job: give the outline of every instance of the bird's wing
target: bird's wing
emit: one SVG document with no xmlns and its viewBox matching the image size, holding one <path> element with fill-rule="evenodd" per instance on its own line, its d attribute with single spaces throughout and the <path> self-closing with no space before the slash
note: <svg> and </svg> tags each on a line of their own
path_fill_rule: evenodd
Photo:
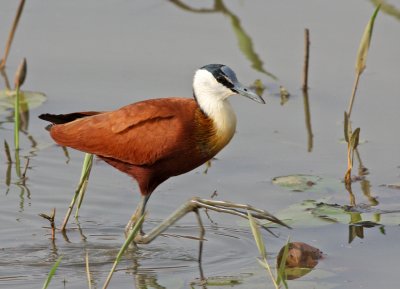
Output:
<svg viewBox="0 0 400 289">
<path fill-rule="evenodd" d="M 167 98 L 144 101 L 132 104 L 121 108 L 115 111 L 102 113 L 95 115 L 78 119 L 68 123 L 52 126 L 51 135 L 58 144 L 86 152 L 118 160 L 135 165 L 150 165 L 161 159 L 169 156 L 179 151 L 179 142 L 177 142 L 190 124 L 186 123 L 197 107 L 194 100 L 182 98 Z"/>
</svg>

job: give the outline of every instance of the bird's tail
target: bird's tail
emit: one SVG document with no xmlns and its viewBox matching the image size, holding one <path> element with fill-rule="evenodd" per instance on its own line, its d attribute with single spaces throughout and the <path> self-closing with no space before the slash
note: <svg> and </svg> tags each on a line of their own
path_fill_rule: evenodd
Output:
<svg viewBox="0 0 400 289">
<path fill-rule="evenodd" d="M 80 118 L 82 118 L 94 115 L 101 113 L 102 112 L 93 111 L 89 111 L 87 112 L 78 112 L 66 114 L 50 114 L 48 113 L 39 115 L 40 119 L 48 121 L 53 123 L 47 126 L 46 125 L 46 130 L 50 130 L 51 127 L 56 124 L 62 124 L 70 122 Z"/>
</svg>

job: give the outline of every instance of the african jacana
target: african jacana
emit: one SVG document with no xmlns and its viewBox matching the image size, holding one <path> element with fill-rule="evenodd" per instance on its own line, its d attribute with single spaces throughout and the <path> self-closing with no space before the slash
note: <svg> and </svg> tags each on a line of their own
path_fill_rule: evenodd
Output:
<svg viewBox="0 0 400 289">
<path fill-rule="evenodd" d="M 209 64 L 198 69 L 195 73 L 193 83 L 193 91 L 194 99 L 182 98 L 172 98 L 152 99 L 131 104 L 110 112 L 79 112 L 59 115 L 43 114 L 38 117 L 53 123 L 49 128 L 51 136 L 58 144 L 96 155 L 107 163 L 133 177 L 137 181 L 143 198 L 136 211 L 140 216 L 144 214 L 146 204 L 153 191 L 163 182 L 169 178 L 188 172 L 203 164 L 215 156 L 221 149 L 227 145 L 235 133 L 236 123 L 236 117 L 228 98 L 236 93 L 261 103 L 266 103 L 263 99 L 248 88 L 239 83 L 233 70 L 227 66 L 219 64 Z M 236 209 L 253 209 L 255 217 L 270 219 L 276 222 L 281 223 L 277 219 L 263 211 L 248 206 L 208 200 L 193 199 L 176 214 L 172 216 L 170 220 L 163 223 L 160 229 L 156 229 L 138 241 L 143 243 L 148 242 L 189 211 L 196 211 L 199 206 L 247 217 L 244 213 Z M 135 213 L 127 227 L 128 230 L 137 217 Z"/>
</svg>

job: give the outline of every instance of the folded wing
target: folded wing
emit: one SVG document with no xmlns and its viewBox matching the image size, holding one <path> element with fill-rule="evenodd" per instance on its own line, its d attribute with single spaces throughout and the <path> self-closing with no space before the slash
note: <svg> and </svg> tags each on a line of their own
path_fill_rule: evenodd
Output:
<svg viewBox="0 0 400 289">
<path fill-rule="evenodd" d="M 178 153 L 186 147 L 181 145 L 191 128 L 193 116 L 197 106 L 194 100 L 182 98 L 167 98 L 163 99 L 155 99 L 132 104 L 111 112 L 97 113 L 62 124 L 57 124 L 51 127 L 51 135 L 58 144 L 86 152 L 136 165 L 151 165 L 161 159 Z"/>
</svg>

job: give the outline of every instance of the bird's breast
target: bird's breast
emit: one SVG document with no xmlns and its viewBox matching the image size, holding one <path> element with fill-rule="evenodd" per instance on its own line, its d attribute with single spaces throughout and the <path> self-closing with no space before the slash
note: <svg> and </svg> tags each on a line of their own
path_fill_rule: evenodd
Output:
<svg viewBox="0 0 400 289">
<path fill-rule="evenodd" d="M 206 157 L 211 158 L 215 155 L 229 143 L 233 136 L 235 132 L 236 126 L 236 117 L 232 110 L 223 112 L 212 116 L 207 115 L 199 109 L 195 113 L 195 132 L 196 144 L 198 148 Z"/>
</svg>

